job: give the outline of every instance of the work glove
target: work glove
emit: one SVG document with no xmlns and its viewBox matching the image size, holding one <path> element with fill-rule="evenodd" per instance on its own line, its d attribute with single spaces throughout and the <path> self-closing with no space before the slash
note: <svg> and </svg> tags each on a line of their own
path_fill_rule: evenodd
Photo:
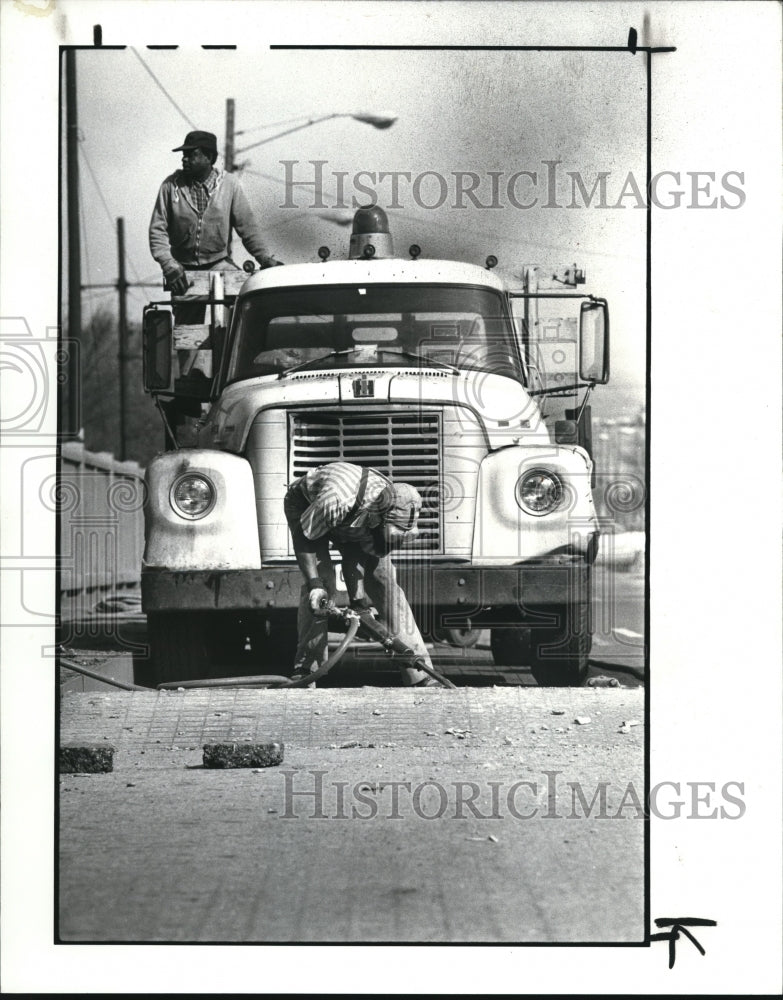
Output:
<svg viewBox="0 0 783 1000">
<path fill-rule="evenodd" d="M 378 611 L 367 596 L 362 596 L 364 597 L 351 599 L 350 608 L 360 614 L 368 611 L 373 617 L 378 618 Z"/>
<path fill-rule="evenodd" d="M 174 295 L 179 296 L 185 295 L 188 291 L 189 285 L 185 269 L 179 264 L 173 264 L 164 268 L 164 276 L 166 285 Z"/>
<path fill-rule="evenodd" d="M 329 596 L 321 579 L 314 578 L 308 581 L 309 595 L 308 597 L 310 609 L 314 615 L 322 616 L 328 614 Z"/>
</svg>

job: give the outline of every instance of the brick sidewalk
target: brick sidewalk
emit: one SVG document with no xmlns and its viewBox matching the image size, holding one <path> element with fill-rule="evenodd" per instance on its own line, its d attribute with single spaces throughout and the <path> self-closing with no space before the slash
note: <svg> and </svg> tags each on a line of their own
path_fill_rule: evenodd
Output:
<svg viewBox="0 0 783 1000">
<path fill-rule="evenodd" d="M 642 692 L 628 689 L 462 689 L 455 691 L 364 688 L 302 691 L 216 690 L 65 695 L 62 701 L 61 742 L 111 742 L 117 749 L 113 774 L 62 776 L 60 783 L 60 933 L 64 941 L 391 942 L 641 941 L 643 937 L 643 823 L 629 810 L 612 823 L 591 814 L 574 816 L 569 782 L 580 782 L 589 802 L 596 785 L 606 781 L 609 816 L 617 811 L 629 781 L 642 793 L 644 726 L 619 734 L 619 722 L 643 718 Z M 205 741 L 282 739 L 286 755 L 282 767 L 260 770 L 208 771 L 200 765 Z M 521 818 L 508 811 L 508 790 L 519 780 L 536 784 L 535 794 L 522 787 L 513 803 Z M 558 821 L 549 816 L 556 790 Z M 590 724 L 575 725 L 575 717 L 590 716 Z"/>
<path fill-rule="evenodd" d="M 641 689 L 605 689 L 481 688 L 409 690 L 367 687 L 363 688 L 299 690 L 207 689 L 180 691 L 67 694 L 62 698 L 61 741 L 109 739 L 119 750 L 197 744 L 215 740 L 274 739 L 315 747 L 353 739 L 403 742 L 412 746 L 442 745 L 442 732 L 449 727 L 471 731 L 475 737 L 516 736 L 521 725 L 573 726 L 575 715 L 608 712 L 618 721 L 644 717 Z M 591 740 L 602 728 L 577 727 L 580 739 Z M 550 713 L 560 707 L 565 713 L 560 720 Z M 623 745 L 623 736 L 617 736 L 617 744 Z"/>
</svg>

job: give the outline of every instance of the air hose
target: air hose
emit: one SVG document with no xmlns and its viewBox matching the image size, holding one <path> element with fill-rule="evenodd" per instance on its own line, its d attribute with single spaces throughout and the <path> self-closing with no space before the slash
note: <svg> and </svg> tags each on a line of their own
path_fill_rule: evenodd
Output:
<svg viewBox="0 0 783 1000">
<path fill-rule="evenodd" d="M 259 675 L 160 683 L 158 690 L 167 690 L 181 688 L 253 687 L 298 688 L 306 687 L 326 675 L 339 661 L 356 635 L 360 627 L 390 655 L 396 655 L 410 660 L 412 668 L 422 670 L 446 687 L 456 690 L 456 685 L 433 669 L 422 655 L 418 654 L 399 637 L 394 635 L 367 610 L 360 613 L 350 609 L 338 609 L 332 603 L 323 609 L 328 613 L 339 614 L 348 626 L 345 636 L 324 665 L 312 672 L 293 679 L 272 675 Z"/>
<path fill-rule="evenodd" d="M 202 688 L 247 687 L 299 688 L 308 686 L 323 677 L 338 663 L 355 637 L 360 627 L 391 656 L 396 655 L 410 660 L 412 668 L 422 670 L 446 687 L 456 689 L 455 685 L 432 668 L 421 655 L 417 653 L 398 636 L 394 635 L 367 610 L 359 614 L 351 609 L 340 609 L 339 613 L 348 626 L 345 636 L 323 666 L 308 674 L 292 679 L 277 675 L 259 675 L 174 681 L 165 682 L 157 685 L 157 690 L 168 690 Z M 92 678 L 125 690 L 150 692 L 150 688 L 116 680 L 83 667 L 61 656 L 60 663 L 67 668 Z M 334 606 L 329 606 L 329 612 L 338 612 Z"/>
<path fill-rule="evenodd" d="M 355 613 L 345 611 L 344 616 L 348 623 L 348 630 L 338 646 L 323 666 L 317 670 L 294 680 L 286 677 L 273 675 L 256 675 L 244 677 L 221 678 L 162 683 L 157 686 L 159 690 L 183 688 L 222 687 L 246 687 L 250 686 L 284 688 L 297 688 L 306 686 L 327 674 L 342 657 L 359 629 L 360 619 Z"/>
<path fill-rule="evenodd" d="M 60 666 L 99 681 L 125 690 L 134 691 L 144 691 L 149 692 L 151 688 L 148 688 L 126 682 L 120 681 L 84 667 L 65 657 L 60 656 L 59 661 Z"/>
</svg>

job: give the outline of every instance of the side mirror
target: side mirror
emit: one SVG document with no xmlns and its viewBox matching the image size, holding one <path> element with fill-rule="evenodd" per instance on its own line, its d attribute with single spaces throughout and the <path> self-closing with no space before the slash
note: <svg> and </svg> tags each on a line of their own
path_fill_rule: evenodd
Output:
<svg viewBox="0 0 783 1000">
<path fill-rule="evenodd" d="M 143 317 L 143 382 L 146 391 L 164 391 L 170 388 L 172 375 L 173 331 L 173 316 L 171 311 L 146 308 Z"/>
<path fill-rule="evenodd" d="M 582 381 L 605 385 L 609 379 L 609 319 L 607 301 L 602 299 L 582 301 L 580 313 L 579 342 L 579 376 Z"/>
</svg>

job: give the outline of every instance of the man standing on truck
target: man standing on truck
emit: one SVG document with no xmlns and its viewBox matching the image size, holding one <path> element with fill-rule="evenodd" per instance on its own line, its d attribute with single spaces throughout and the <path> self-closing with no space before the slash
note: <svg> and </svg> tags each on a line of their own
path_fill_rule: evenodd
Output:
<svg viewBox="0 0 783 1000">
<path fill-rule="evenodd" d="M 326 606 L 336 589 L 334 570 L 328 544 L 333 543 L 341 552 L 343 573 L 352 609 L 362 611 L 376 607 L 392 633 L 398 635 L 431 666 L 431 660 L 404 593 L 398 583 L 390 554 L 415 530 L 422 502 L 418 490 L 406 483 L 393 483 L 375 469 L 369 469 L 343 462 L 336 462 L 311 470 L 289 487 L 284 506 L 298 564 L 305 578 L 301 593 L 298 617 L 298 641 L 294 667 L 294 678 L 303 677 L 321 667 L 328 659 L 328 628 Z M 400 667 L 404 684 L 422 686 L 438 685 L 437 681 L 425 672 L 408 667 Z"/>
<path fill-rule="evenodd" d="M 188 132 L 183 144 L 172 151 L 182 151 L 182 168 L 166 178 L 160 187 L 149 227 L 149 242 L 152 255 L 161 267 L 167 287 L 177 296 L 188 294 L 188 284 L 185 270 L 221 270 L 238 268 L 230 258 L 230 245 L 232 229 L 238 233 L 246 250 L 263 268 L 279 264 L 265 248 L 258 224 L 246 195 L 234 174 L 216 170 L 217 140 L 215 134 L 205 131 Z M 203 302 L 175 306 L 175 320 L 180 323 L 203 323 L 204 308 Z"/>
</svg>

